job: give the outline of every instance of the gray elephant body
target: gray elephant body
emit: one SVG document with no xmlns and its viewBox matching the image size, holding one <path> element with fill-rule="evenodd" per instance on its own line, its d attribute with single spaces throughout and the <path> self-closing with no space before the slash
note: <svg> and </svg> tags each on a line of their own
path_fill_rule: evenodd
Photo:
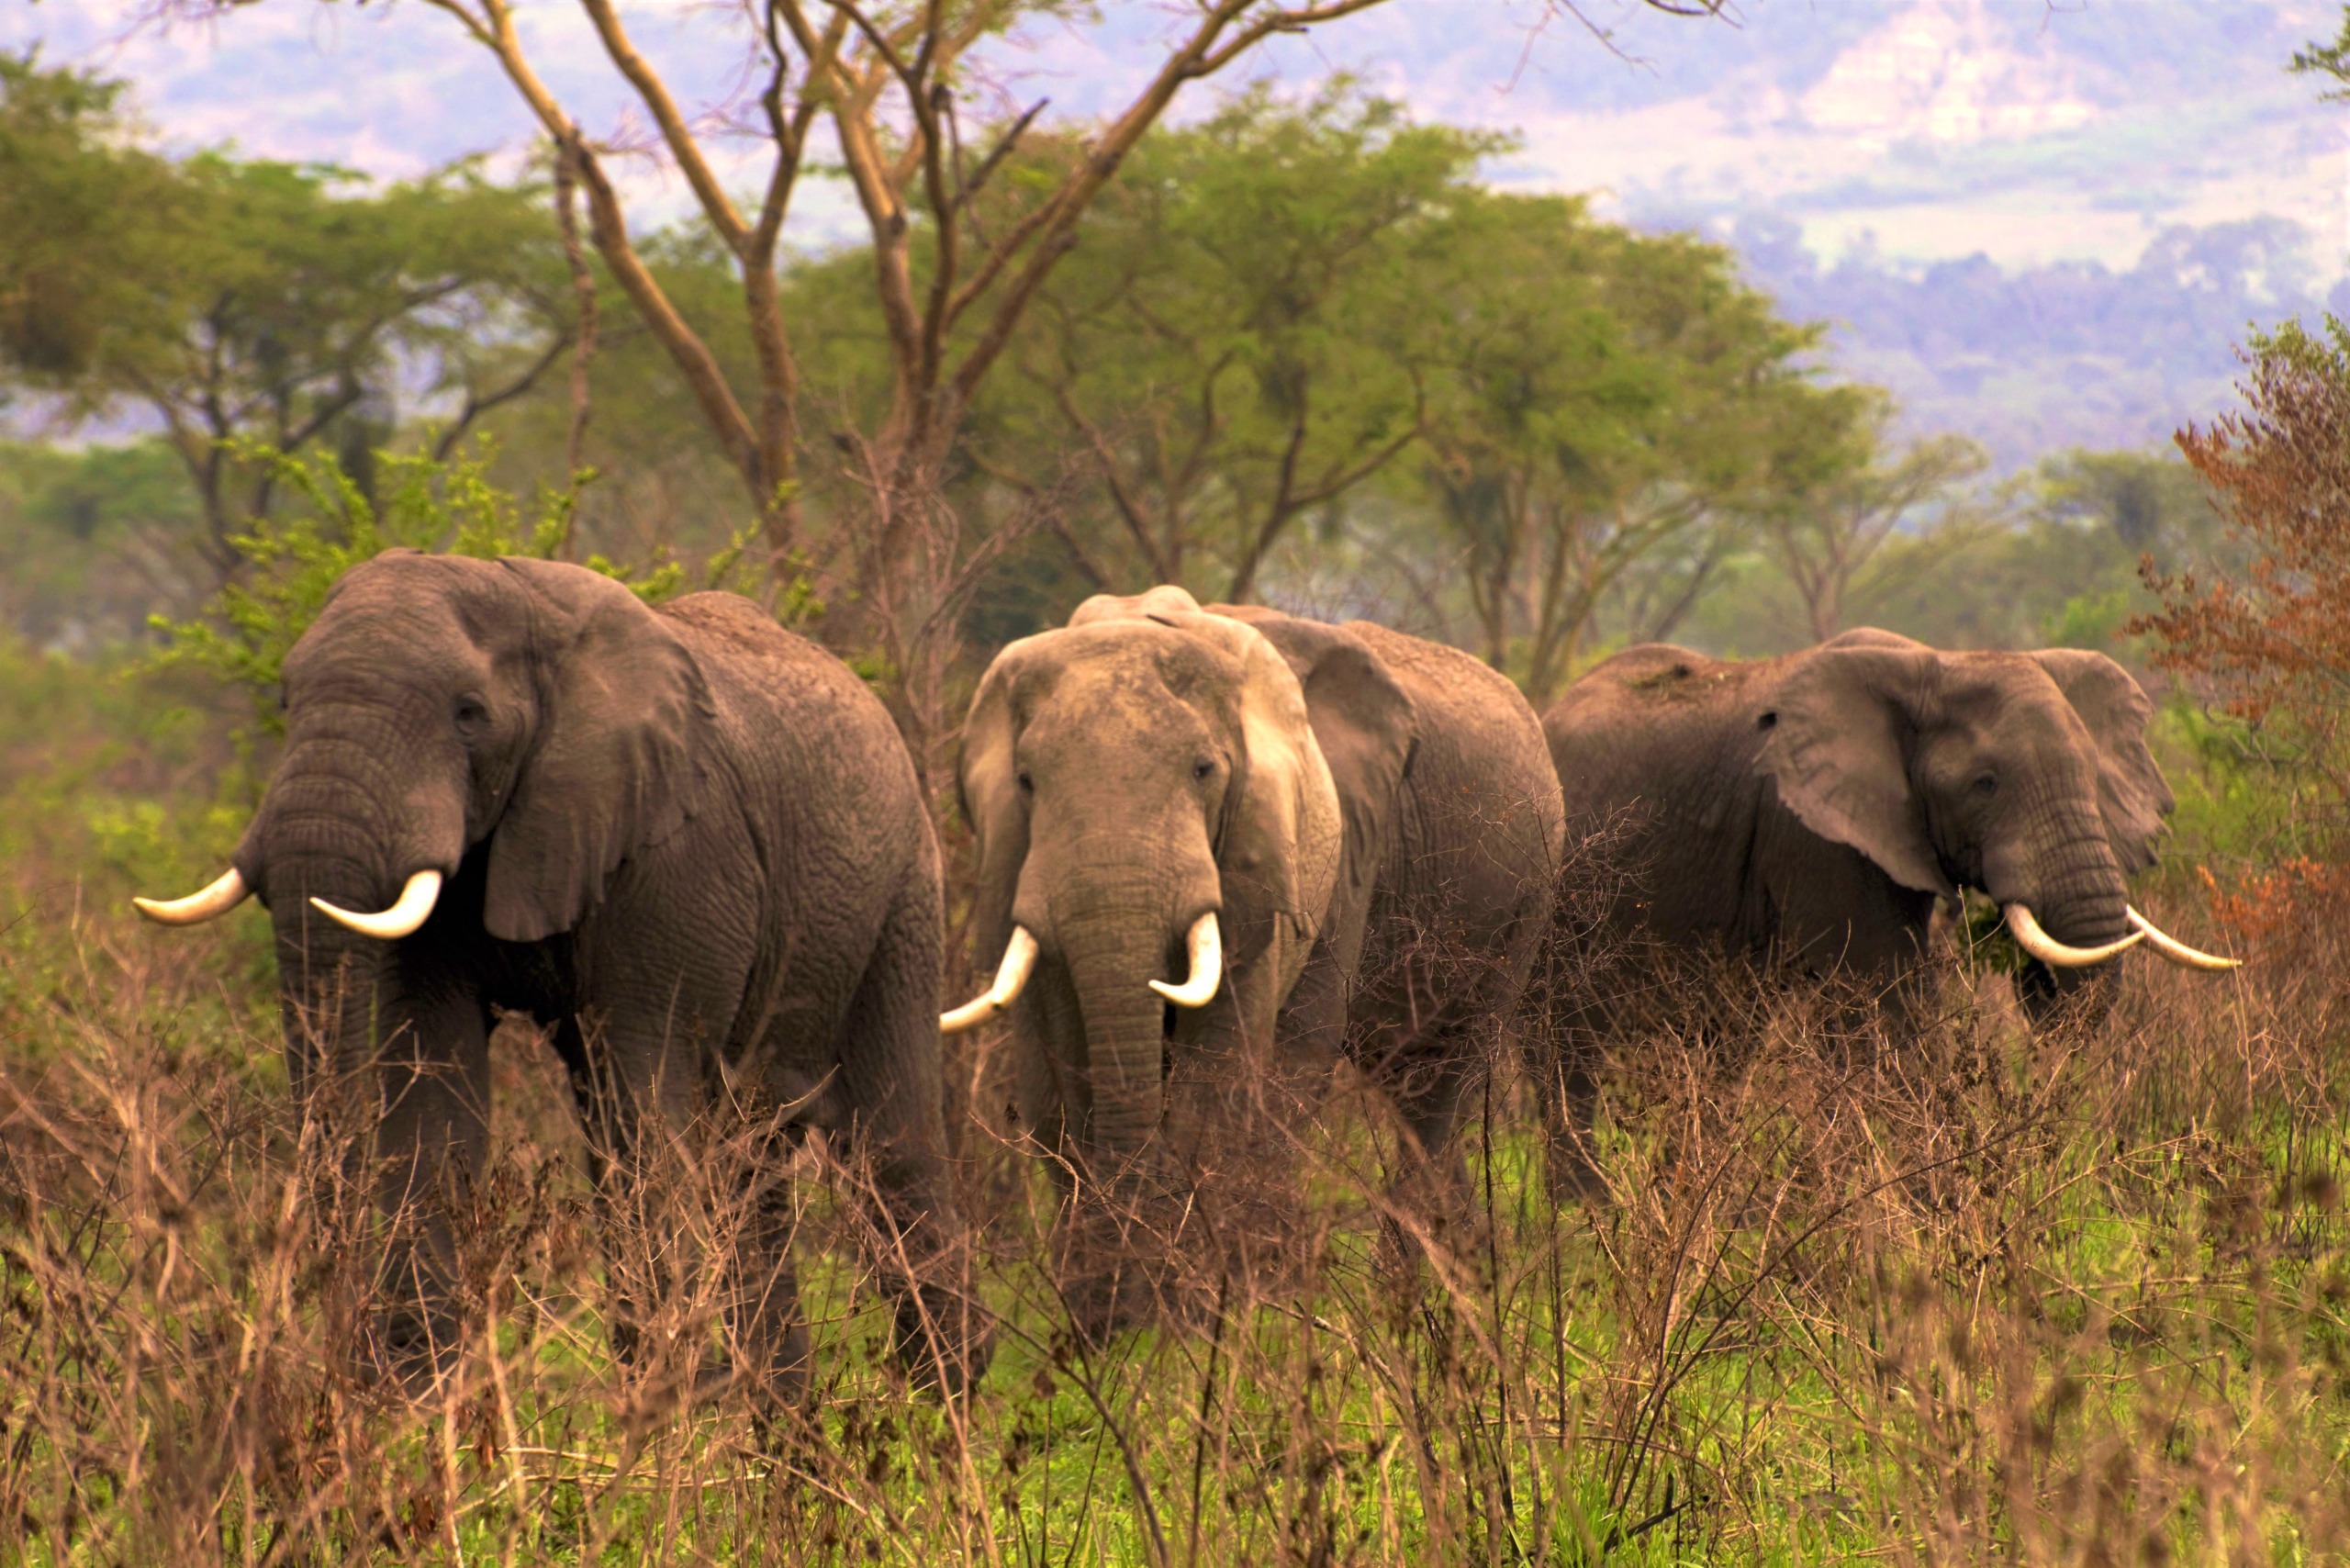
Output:
<svg viewBox="0 0 2350 1568">
<path fill-rule="evenodd" d="M 1316 668 L 1330 657 L 1337 633 L 1361 644 L 1409 700 L 1414 718 L 1414 746 L 1382 835 L 1369 808 L 1380 781 L 1358 778 L 1338 725 L 1325 743 L 1345 810 L 1380 837 L 1370 895 L 1359 917 L 1342 897 L 1277 1025 L 1277 1036 L 1310 1052 L 1337 1048 L 1393 1090 L 1427 1154 L 1446 1149 L 1459 1123 L 1459 1093 L 1492 1035 L 1509 1022 L 1550 931 L 1553 881 L 1562 851 L 1563 816 L 1537 717 L 1513 682 L 1466 653 L 1359 620 L 1336 628 L 1247 608 L 1220 610 L 1253 623 L 1282 652 L 1305 686 L 1311 715 Z"/>
<path fill-rule="evenodd" d="M 1016 927 L 1033 934 L 1042 954 L 1012 1014 L 1027 1121 L 1083 1187 L 1195 1191 L 1211 1175 L 1196 1135 L 1251 1067 L 1313 1076 L 1344 1052 L 1393 1092 L 1426 1156 L 1447 1149 L 1480 1034 L 1509 1012 L 1547 930 L 1561 825 L 1557 794 L 1536 717 L 1511 684 L 1467 655 L 1362 622 L 1328 626 L 1249 607 L 1203 611 L 1181 590 L 1161 588 L 1136 599 L 1089 600 L 1066 629 L 1023 640 L 998 655 L 974 700 L 960 778 L 981 852 L 977 935 L 983 959 L 1003 952 Z M 1226 943 L 1221 989 L 1204 1007 L 1162 1007 L 1145 982 L 1184 972 L 1183 935 L 1203 913 L 1217 913 Z"/>
<path fill-rule="evenodd" d="M 374 1114 L 383 1203 L 426 1197 L 473 1178 L 486 1151 L 488 1033 L 498 1010 L 524 1011 L 553 1026 L 608 1197 L 625 1188 L 654 1123 L 672 1129 L 721 1101 L 750 1119 L 855 1133 L 871 1150 L 890 1215 L 918 1257 L 953 1232 L 935 1018 L 941 941 L 939 857 L 909 759 L 882 707 L 840 663 L 731 594 L 694 594 L 656 610 L 585 568 L 532 561 L 487 562 L 392 552 L 350 572 L 286 661 L 287 749 L 235 863 L 274 913 L 293 1081 L 306 1094 L 333 1074 Z M 788 1202 L 771 1181 L 740 1265 L 736 1356 L 796 1381 L 806 1353 L 787 1253 Z M 405 1360 L 445 1354 L 451 1327 L 446 1227 L 436 1224 L 395 1261 L 391 1346 Z M 388 944 L 343 930 L 309 901 L 374 910 L 422 868 L 449 879 L 427 922 Z"/>
<path fill-rule="evenodd" d="M 1775 660 L 1720 661 L 1667 644 L 1634 646 L 1594 667 L 1543 718 L 1572 832 L 1609 834 L 1627 880 L 1606 924 L 1617 935 L 1642 934 L 1670 949 L 1769 958 L 1813 974 L 1851 976 L 1897 1004 L 1906 1025 L 1920 1000 L 1916 984 L 1936 902 L 1971 886 L 2003 904 L 2024 903 L 2059 942 L 2087 949 L 2129 935 L 2125 879 L 2153 862 L 2151 841 L 2173 801 L 2143 737 L 2152 707 L 2131 676 L 2104 655 L 2074 650 L 1944 654 L 1889 633 L 1865 629 Z M 2051 971 L 2033 962 L 2023 976 L 2026 999 L 2036 1010 L 2109 968 Z M 1570 1066 L 1569 1098 L 1588 1101 L 1588 1074 Z"/>
</svg>

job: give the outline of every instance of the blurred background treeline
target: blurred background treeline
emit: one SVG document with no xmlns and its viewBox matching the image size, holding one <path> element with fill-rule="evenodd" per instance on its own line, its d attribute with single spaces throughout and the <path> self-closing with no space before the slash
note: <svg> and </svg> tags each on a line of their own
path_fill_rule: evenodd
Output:
<svg viewBox="0 0 2350 1568">
<path fill-rule="evenodd" d="M 1089 210 L 952 428 L 934 480 L 962 536 L 958 657 L 1060 620 L 1086 594 L 1180 581 L 1201 596 L 1373 617 L 1475 650 L 1544 699 L 1612 646 L 1662 637 L 1728 654 L 1769 654 L 1873 622 L 1948 647 L 2073 644 L 2130 655 L 2122 623 L 2154 606 L 2140 577 L 2215 560 L 2223 531 L 2201 484 L 2173 451 L 2068 452 L 2004 474 L 1964 431 L 1916 436 L 1887 394 L 1826 367 L 1823 321 L 1791 317 L 1724 244 L 1605 222 L 1578 197 L 1496 190 L 1480 176 L 1505 140 L 1435 125 L 1340 79 L 1307 97 L 1242 89 L 1201 120 L 1150 130 Z M 486 454 L 488 482 L 527 498 L 589 471 L 564 552 L 642 567 L 734 558 L 764 519 L 687 377 L 573 218 L 559 158 L 516 180 L 468 162 L 400 184 L 212 151 L 169 156 L 145 138 L 126 84 L 28 59 L 0 62 L 0 392 L 19 438 L 0 446 L 0 616 L 29 647 L 90 657 L 151 642 L 152 619 L 187 620 L 246 569 L 254 522 L 300 507 L 269 452 L 333 463 L 373 502 L 388 457 Z M 856 596 L 856 538 L 872 513 L 874 443 L 900 391 L 870 247 L 781 257 L 779 307 L 798 361 L 789 577 L 810 610 Z M 764 393 L 736 254 L 710 224 L 689 220 L 636 237 L 635 251 L 746 409 Z M 1066 126 L 999 141 L 1000 168 L 965 213 L 973 243 L 1027 218 L 1079 155 Z"/>
</svg>

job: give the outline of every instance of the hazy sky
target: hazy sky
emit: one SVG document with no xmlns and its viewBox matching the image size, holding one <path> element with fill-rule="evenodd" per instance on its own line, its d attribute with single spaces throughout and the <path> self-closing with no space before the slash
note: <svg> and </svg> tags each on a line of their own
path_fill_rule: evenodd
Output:
<svg viewBox="0 0 2350 1568">
<path fill-rule="evenodd" d="M 1767 210 L 1798 221 L 1809 245 L 1830 257 L 1866 237 L 1886 256 L 1921 260 L 1982 252 L 2008 266 L 2071 257 L 2128 265 L 2160 225 L 2271 215 L 2294 218 L 2320 236 L 2310 264 L 2340 273 L 2350 241 L 2350 117 L 2282 68 L 2294 47 L 2335 31 L 2337 6 L 2255 0 L 1742 0 L 1728 21 L 1669 18 L 1628 0 L 1583 0 L 1582 16 L 1613 35 L 1605 45 L 1575 17 L 1528 0 L 1392 0 L 1386 6 L 1264 53 L 1252 71 L 1303 87 L 1335 69 L 1351 71 L 1428 117 L 1521 131 L 1524 150 L 1494 166 L 1495 179 L 1533 186 L 1604 191 L 1613 210 L 1639 218 L 1682 220 Z M 0 43 L 131 77 L 150 124 L 177 145 L 232 142 L 246 151 L 407 174 L 465 152 L 515 151 L 532 129 L 502 79 L 446 17 L 411 0 L 367 5 L 270 0 L 205 26 L 137 26 L 151 0 L 0 0 Z M 1110 109 L 1148 67 L 1154 40 L 1181 23 L 1182 5 L 1110 0 L 1090 22 L 1035 24 L 995 55 L 990 75 L 1007 103 L 1050 96 L 1054 115 Z M 643 44 L 690 97 L 716 106 L 739 84 L 743 39 L 726 0 L 669 0 L 623 6 Z M 525 33 L 547 79 L 599 135 L 641 130 L 576 9 L 564 0 L 524 3 Z M 852 231 L 838 191 L 811 194 L 798 239 L 814 244 Z M 647 163 L 634 174 L 641 216 L 680 210 L 685 193 Z M 1248 77 L 1192 89 L 1189 113 Z"/>
</svg>

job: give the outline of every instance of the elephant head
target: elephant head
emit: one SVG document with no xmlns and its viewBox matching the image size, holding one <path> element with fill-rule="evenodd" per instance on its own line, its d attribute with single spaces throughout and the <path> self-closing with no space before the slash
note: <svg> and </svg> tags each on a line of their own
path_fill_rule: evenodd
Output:
<svg viewBox="0 0 2350 1568">
<path fill-rule="evenodd" d="M 2143 739 L 2152 706 L 2134 679 L 2110 658 L 2087 651 L 1942 653 L 1886 633 L 1851 633 L 1790 662 L 1789 672 L 1748 716 L 1762 737 L 1757 767 L 1774 783 L 1778 798 L 1811 833 L 1857 849 L 1902 887 L 1950 896 L 1968 885 L 1998 902 L 2020 945 L 2045 968 L 2033 972 L 2039 990 L 2065 990 L 2142 938 L 2177 961 L 2225 966 L 2158 933 L 2127 902 L 2126 878 L 2154 862 L 2152 842 L 2174 801 Z"/>
<path fill-rule="evenodd" d="M 213 917 L 254 893 L 272 910 L 297 1087 L 319 1062 L 304 1042 L 335 1040 L 345 1066 L 396 1018 L 378 1013 L 378 990 L 391 948 L 442 917 L 474 922 L 492 938 L 528 943 L 567 930 L 599 900 L 623 858 L 675 831 L 693 810 L 699 788 L 695 731 L 710 720 L 710 697 L 693 659 L 665 624 L 622 586 L 582 567 L 529 560 L 479 560 L 392 550 L 348 572 L 284 663 L 286 749 L 228 873 L 205 891 L 177 902 L 139 901 L 149 916 L 173 924 Z M 463 867 L 474 871 L 461 913 L 440 908 Z"/>
<path fill-rule="evenodd" d="M 964 808 L 979 839 L 978 940 L 981 954 L 1004 956 L 993 990 L 942 1021 L 951 1031 L 1010 1009 L 1017 1030 L 1055 1075 L 1063 1139 L 1101 1181 L 1135 1176 L 1161 1120 L 1169 1053 L 1206 1044 L 1263 1044 L 1326 920 L 1341 871 L 1341 804 L 1298 678 L 1266 637 L 1238 620 L 1206 613 L 1181 589 L 1162 588 L 1135 599 L 1094 598 L 1068 625 L 1008 645 L 985 674 L 968 721 L 959 777 Z"/>
</svg>

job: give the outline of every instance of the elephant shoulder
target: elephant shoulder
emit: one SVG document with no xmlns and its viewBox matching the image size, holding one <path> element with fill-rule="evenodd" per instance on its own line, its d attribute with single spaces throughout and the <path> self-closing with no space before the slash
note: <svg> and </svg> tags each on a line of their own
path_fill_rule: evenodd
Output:
<svg viewBox="0 0 2350 1568">
<path fill-rule="evenodd" d="M 736 720 L 741 744 L 761 750 L 789 742 L 795 736 L 822 737 L 822 745 L 804 747 L 806 766 L 912 786 L 912 768 L 893 720 L 869 687 L 833 652 L 778 625 L 755 604 L 737 594 L 709 590 L 684 596 L 656 610 L 697 658 L 721 704 Z"/>
<path fill-rule="evenodd" d="M 737 594 L 707 590 L 684 596 L 656 609 L 707 663 L 738 670 L 755 680 L 776 682 L 780 689 L 816 689 L 848 699 L 862 696 L 880 707 L 862 680 L 831 651 L 778 625 L 755 604 Z"/>
</svg>

